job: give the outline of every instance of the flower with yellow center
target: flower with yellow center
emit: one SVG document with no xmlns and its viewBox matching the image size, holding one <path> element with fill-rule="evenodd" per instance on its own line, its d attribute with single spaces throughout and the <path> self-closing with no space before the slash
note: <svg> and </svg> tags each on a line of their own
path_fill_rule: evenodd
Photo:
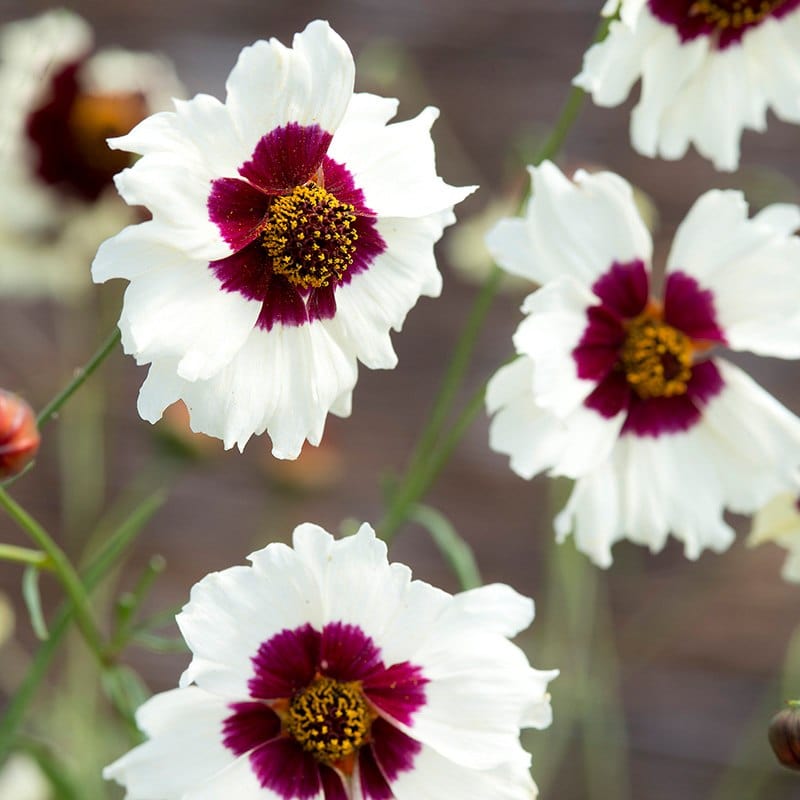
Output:
<svg viewBox="0 0 800 800">
<path fill-rule="evenodd" d="M 476 797 L 497 800 L 531 800 L 537 793 L 529 772 L 530 757 L 519 744 L 520 728 L 546 728 L 552 719 L 547 684 L 558 672 L 535 670 L 510 638 L 530 624 L 534 604 L 505 585 L 488 585 L 454 596 L 414 579 L 406 566 L 387 562 L 386 547 L 366 524 L 354 535 L 337 540 L 317 526 L 306 524 L 295 529 L 292 548 L 276 542 L 250 556 L 251 567 L 235 567 L 210 574 L 196 585 L 177 622 L 194 656 L 177 689 L 154 696 L 137 713 L 137 720 L 148 739 L 105 769 L 106 777 L 118 781 L 136 800 L 180 800 L 192 796 L 241 800 L 383 800 L 390 797 Z"/>
<path fill-rule="evenodd" d="M 512 469 L 526 479 L 542 471 L 575 479 L 573 493 L 554 523 L 559 540 L 574 532 L 577 546 L 602 566 L 611 565 L 613 544 L 626 538 L 657 552 L 672 534 L 683 541 L 687 557 L 697 558 L 705 547 L 723 551 L 735 537 L 723 512 L 753 513 L 776 493 L 793 489 L 800 456 L 800 421 L 739 369 L 714 351 L 723 347 L 785 358 L 800 358 L 800 238 L 793 234 L 800 225 L 800 208 L 772 205 L 750 219 L 743 197 L 737 192 L 709 191 L 697 201 L 678 230 L 669 258 L 661 297 L 651 296 L 652 239 L 636 208 L 630 186 L 616 174 L 578 172 L 572 182 L 548 161 L 531 170 L 534 189 L 523 218 L 502 220 L 487 237 L 487 245 L 500 266 L 541 286 L 524 301 L 524 317 L 513 338 L 519 359 L 499 370 L 487 387 L 487 407 L 493 418 L 490 430 L 491 448 L 509 455 Z"/>
</svg>

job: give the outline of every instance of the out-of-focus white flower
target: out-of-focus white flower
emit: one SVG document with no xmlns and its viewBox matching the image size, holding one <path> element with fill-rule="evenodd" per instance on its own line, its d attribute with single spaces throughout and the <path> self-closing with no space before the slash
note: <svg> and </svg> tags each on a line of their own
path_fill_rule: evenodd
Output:
<svg viewBox="0 0 800 800">
<path fill-rule="evenodd" d="M 91 31 L 83 19 L 63 9 L 9 24 L 0 29 L 0 91 L 3 96 L 3 113 L 0 117 L 0 294 L 71 296 L 91 286 L 88 266 L 100 242 L 137 218 L 134 212 L 121 203 L 112 186 L 113 175 L 130 164 L 130 156 L 110 150 L 104 139 L 125 133 L 149 114 L 166 106 L 171 95 L 183 94 L 170 64 L 155 55 L 117 50 L 94 52 Z"/>
<path fill-rule="evenodd" d="M 745 198 L 737 191 L 709 191 L 697 201 L 678 230 L 669 258 L 662 298 L 651 296 L 651 238 L 635 207 L 629 184 L 613 173 L 577 173 L 573 184 L 550 162 L 531 170 L 534 192 L 524 218 L 503 220 L 489 235 L 488 245 L 501 267 L 543 286 L 522 305 L 526 314 L 513 339 L 520 358 L 494 375 L 487 392 L 492 448 L 510 456 L 512 469 L 526 479 L 542 471 L 576 479 L 570 500 L 555 522 L 560 539 L 574 529 L 577 546 L 604 567 L 611 563 L 611 545 L 624 537 L 658 551 L 671 533 L 684 542 L 687 557 L 696 558 L 705 546 L 724 551 L 735 536 L 723 517 L 724 509 L 752 514 L 772 496 L 793 486 L 795 469 L 800 461 L 800 421 L 731 362 L 708 355 L 715 346 L 783 358 L 800 357 L 800 240 L 792 234 L 800 225 L 800 208 L 773 204 L 749 220 Z"/>
<path fill-rule="evenodd" d="M 53 796 L 52 789 L 35 761 L 27 755 L 17 754 L 12 754 L 0 770 L 0 797 L 9 800 L 50 800 Z"/>
<path fill-rule="evenodd" d="M 346 43 L 324 22 L 317 20 L 296 36 L 291 50 L 274 39 L 245 47 L 227 81 L 226 103 L 204 94 L 176 106 L 176 111 L 152 116 L 112 145 L 142 154 L 140 161 L 117 177 L 118 188 L 128 203 L 147 206 L 154 220 L 127 229 L 101 247 L 92 270 L 97 282 L 120 276 L 130 281 L 120 322 L 125 350 L 151 369 L 139 395 L 139 414 L 155 422 L 167 406 L 182 398 L 190 411 L 192 428 L 243 448 L 251 436 L 268 430 L 276 457 L 296 459 L 305 440 L 318 445 L 328 412 L 349 416 L 358 360 L 370 368 L 393 368 L 397 361 L 388 332 L 399 329 L 420 295 L 438 296 L 442 284 L 432 247 L 455 218 L 451 208 L 474 189 L 449 187 L 437 176 L 430 128 L 439 112 L 429 107 L 411 121 L 389 124 L 398 102 L 366 94 L 353 94 L 354 63 Z"/>
<path fill-rule="evenodd" d="M 591 93 L 596 104 L 613 107 L 623 102 L 639 77 L 642 81 L 642 96 L 631 117 L 631 137 L 634 148 L 645 156 L 681 159 L 691 143 L 720 170 L 734 170 L 738 166 L 740 140 L 743 129 L 765 131 L 767 110 L 771 108 L 780 119 L 800 123 L 800 0 L 621 0 L 620 19 L 612 22 L 607 38 L 587 51 L 582 71 L 574 82 Z M 614 14 L 619 3 L 608 3 L 603 13 Z"/>
<path fill-rule="evenodd" d="M 177 622 L 194 656 L 177 689 L 155 696 L 138 711 L 137 722 L 150 739 L 107 768 L 104 775 L 126 786 L 130 799 L 151 800 L 234 797 L 238 800 L 356 800 L 415 800 L 422 797 L 457 797 L 472 800 L 530 800 L 536 793 L 529 771 L 530 758 L 519 743 L 520 727 L 546 728 L 552 719 L 547 684 L 558 672 L 533 670 L 523 652 L 508 640 L 533 620 L 533 603 L 504 585 L 487 586 L 453 596 L 411 577 L 408 567 L 387 562 L 386 546 L 366 524 L 355 535 L 338 541 L 316 525 L 304 524 L 294 531 L 293 549 L 277 542 L 249 556 L 253 566 L 231 568 L 208 576 L 195 586 Z"/>
<path fill-rule="evenodd" d="M 783 493 L 773 498 L 754 516 L 752 528 L 748 542 L 752 547 L 767 542 L 774 542 L 786 548 L 789 552 L 782 569 L 782 577 L 789 582 L 800 583 L 800 508 L 797 491 Z"/>
</svg>

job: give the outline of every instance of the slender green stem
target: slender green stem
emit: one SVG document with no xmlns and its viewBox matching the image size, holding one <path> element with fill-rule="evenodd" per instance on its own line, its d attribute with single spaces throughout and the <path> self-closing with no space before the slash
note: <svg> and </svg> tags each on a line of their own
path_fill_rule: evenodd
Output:
<svg viewBox="0 0 800 800">
<path fill-rule="evenodd" d="M 52 570 L 53 566 L 45 552 L 37 550 L 5 544 L 0 544 L 0 561 L 8 561 L 35 567 L 39 569 Z"/>
<path fill-rule="evenodd" d="M 469 364 L 474 347 L 502 277 L 502 271 L 495 266 L 476 299 L 456 348 L 430 416 L 414 450 L 403 481 L 395 492 L 385 517 L 378 527 L 381 537 L 388 541 L 407 517 L 409 509 L 417 496 L 415 487 L 417 482 L 416 476 L 425 471 L 425 465 L 441 433 L 441 428 L 446 420 L 453 401 L 460 387 Z"/>
<path fill-rule="evenodd" d="M 40 429 L 52 419 L 69 399 L 97 369 L 114 349 L 119 342 L 121 337 L 120 332 L 116 327 L 85 365 L 77 370 L 71 382 L 47 404 L 37 416 L 37 423 Z"/>
<path fill-rule="evenodd" d="M 58 577 L 74 606 L 76 621 L 89 646 L 99 660 L 103 662 L 103 638 L 92 617 L 89 601 L 83 584 L 66 555 L 39 523 L 38 523 L 0 487 L 0 504 L 14 521 L 23 529 L 46 555 L 52 566 L 53 571 Z"/>
</svg>

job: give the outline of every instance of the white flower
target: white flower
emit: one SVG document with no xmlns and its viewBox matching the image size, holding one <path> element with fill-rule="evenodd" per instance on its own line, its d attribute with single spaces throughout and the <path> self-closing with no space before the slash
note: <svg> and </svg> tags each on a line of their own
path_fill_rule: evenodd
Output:
<svg viewBox="0 0 800 800">
<path fill-rule="evenodd" d="M 0 797 L 10 800 L 50 800 L 53 795 L 51 788 L 39 767 L 31 757 L 21 754 L 12 754 L 0 770 Z"/>
<path fill-rule="evenodd" d="M 640 76 L 643 90 L 631 117 L 631 137 L 634 148 L 645 156 L 681 159 L 691 143 L 720 170 L 735 170 L 739 161 L 739 141 L 744 128 L 764 132 L 769 107 L 781 120 L 800 123 L 800 0 L 621 0 L 620 19 L 612 22 L 607 38 L 587 51 L 582 70 L 574 82 L 591 93 L 596 104 L 613 107 L 623 102 Z M 620 3 L 609 2 L 603 12 L 612 15 Z"/>
<path fill-rule="evenodd" d="M 449 187 L 436 174 L 430 128 L 438 113 L 430 107 L 410 121 L 388 125 L 398 102 L 366 94 L 353 94 L 354 62 L 346 43 L 324 22 L 316 21 L 295 37 L 292 50 L 273 39 L 245 48 L 229 77 L 225 104 L 206 94 L 176 105 L 176 112 L 155 115 L 112 144 L 144 155 L 116 181 L 127 202 L 148 206 L 154 220 L 128 229 L 101 247 L 93 267 L 96 281 L 122 276 L 130 281 L 120 322 L 125 350 L 151 367 L 139 397 L 139 413 L 154 422 L 172 402 L 182 398 L 190 409 L 192 428 L 243 448 L 250 437 L 268 430 L 276 457 L 296 458 L 305 440 L 319 444 L 327 413 L 349 416 L 358 360 L 371 368 L 392 368 L 397 363 L 388 330 L 398 329 L 421 294 L 437 296 L 442 284 L 432 251 L 445 226 L 454 222 L 452 207 L 473 190 Z"/>
<path fill-rule="evenodd" d="M 88 265 L 101 241 L 135 220 L 136 214 L 119 200 L 112 186 L 113 175 L 131 162 L 128 155 L 113 152 L 104 141 L 108 135 L 126 133 L 147 115 L 162 108 L 181 89 L 170 65 L 158 56 L 119 50 L 93 51 L 91 30 L 79 16 L 62 9 L 0 27 L 0 91 L 3 97 L 3 113 L 0 117 L 0 293 L 65 297 L 91 287 Z"/>
<path fill-rule="evenodd" d="M 789 552 L 782 570 L 782 577 L 789 582 L 800 583 L 800 507 L 798 503 L 798 491 L 786 492 L 774 497 L 754 516 L 752 528 L 748 542 L 752 547 L 767 542 L 774 542 L 786 548 Z"/>
<path fill-rule="evenodd" d="M 150 739 L 107 768 L 104 775 L 125 785 L 130 800 L 294 800 L 422 800 L 452 796 L 469 800 L 529 800 L 536 794 L 528 769 L 530 759 L 519 743 L 520 727 L 546 728 L 552 719 L 547 684 L 558 672 L 533 670 L 522 651 L 508 640 L 533 621 L 533 603 L 504 585 L 489 585 L 454 596 L 414 579 L 406 565 L 387 563 L 386 547 L 366 524 L 353 536 L 338 541 L 316 525 L 303 524 L 294 531 L 293 548 L 276 542 L 248 557 L 252 564 L 210 574 L 193 588 L 190 601 L 176 620 L 194 656 L 177 689 L 155 696 L 138 711 L 137 722 Z"/>
<path fill-rule="evenodd" d="M 542 471 L 577 479 L 571 498 L 555 522 L 560 539 L 575 529 L 577 546 L 604 567 L 611 563 L 611 545 L 624 537 L 659 551 L 670 532 L 684 542 L 687 556 L 695 559 L 703 548 L 726 549 L 735 535 L 723 517 L 724 509 L 751 514 L 775 494 L 790 488 L 800 457 L 800 421 L 737 367 L 708 353 L 715 346 L 789 359 L 800 357 L 800 239 L 791 234 L 800 226 L 800 208 L 774 204 L 748 220 L 746 202 L 738 191 L 711 191 L 699 198 L 679 228 L 669 257 L 662 300 L 651 296 L 651 238 L 634 205 L 630 186 L 618 175 L 577 173 L 573 184 L 552 163 L 531 170 L 534 192 L 524 219 L 503 220 L 486 240 L 499 265 L 544 286 L 524 301 L 525 317 L 513 339 L 521 358 L 497 372 L 488 388 L 492 448 L 511 457 L 511 468 L 526 479 Z"/>
</svg>

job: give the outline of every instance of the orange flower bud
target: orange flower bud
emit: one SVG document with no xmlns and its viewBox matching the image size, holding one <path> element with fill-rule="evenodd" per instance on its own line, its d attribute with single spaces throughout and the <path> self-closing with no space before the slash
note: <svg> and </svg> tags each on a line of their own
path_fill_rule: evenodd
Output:
<svg viewBox="0 0 800 800">
<path fill-rule="evenodd" d="M 795 770 L 800 770 L 800 703 L 792 701 L 787 708 L 777 713 L 771 720 L 768 733 L 769 742 L 779 762 L 788 768 Z"/>
<path fill-rule="evenodd" d="M 4 390 L 0 389 L 0 481 L 19 475 L 36 455 L 40 442 L 40 435 L 37 427 L 35 414 L 29 405 L 20 397 Z"/>
</svg>

